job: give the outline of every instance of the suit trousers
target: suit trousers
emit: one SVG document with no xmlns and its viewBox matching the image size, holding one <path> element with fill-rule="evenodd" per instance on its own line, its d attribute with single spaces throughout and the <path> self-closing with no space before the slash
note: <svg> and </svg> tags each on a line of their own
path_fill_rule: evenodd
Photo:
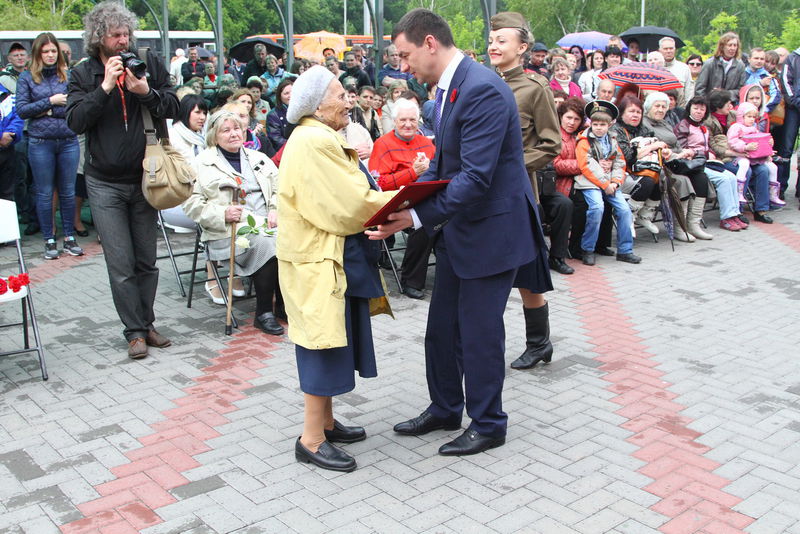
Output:
<svg viewBox="0 0 800 534">
<path fill-rule="evenodd" d="M 424 290 L 426 281 L 429 259 L 433 246 L 433 241 L 422 227 L 411 232 L 406 238 L 406 247 L 401 268 L 401 282 L 403 286 L 408 286 L 420 290 Z"/>
<path fill-rule="evenodd" d="M 148 331 L 153 329 L 154 315 L 153 306 L 157 288 L 159 271 L 156 266 L 157 246 L 157 211 L 146 202 L 140 184 L 122 184 L 103 181 L 87 175 L 86 182 L 92 205 L 92 212 L 96 227 L 102 242 L 113 300 L 117 312 L 124 326 L 124 336 L 129 341 L 138 337 L 145 337 Z"/>
<path fill-rule="evenodd" d="M 440 235 L 435 242 L 436 262 L 436 276 L 432 294 L 425 340 L 426 358 L 426 374 L 431 402 L 428 411 L 436 417 L 461 420 L 464 405 L 471 420 L 470 428 L 483 435 L 498 437 L 505 436 L 507 427 L 507 415 L 502 409 L 502 392 L 505 373 L 505 335 L 503 315 L 517 270 L 513 269 L 495 275 L 473 279 L 462 279 L 455 274 L 443 239 Z"/>
</svg>

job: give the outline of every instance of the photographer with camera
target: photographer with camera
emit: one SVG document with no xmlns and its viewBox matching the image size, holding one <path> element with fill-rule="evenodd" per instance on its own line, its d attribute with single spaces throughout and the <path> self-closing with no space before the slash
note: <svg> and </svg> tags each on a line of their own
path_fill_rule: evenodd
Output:
<svg viewBox="0 0 800 534">
<path fill-rule="evenodd" d="M 136 15 L 117 2 L 106 1 L 96 5 L 84 18 L 84 43 L 89 58 L 71 70 L 67 103 L 67 124 L 74 132 L 86 135 L 85 175 L 96 226 L 102 241 L 114 304 L 125 329 L 129 358 L 138 359 L 147 356 L 148 346 L 165 347 L 172 343 L 155 330 L 153 305 L 158 281 L 156 262 L 156 210 L 146 202 L 141 185 L 146 141 L 141 106 L 146 106 L 158 126 L 160 119 L 176 117 L 178 109 L 178 100 L 169 80 L 169 74 L 161 60 L 148 50 L 146 64 L 136 55 L 134 33 L 137 23 Z M 159 139 L 168 133 L 157 131 Z"/>
</svg>

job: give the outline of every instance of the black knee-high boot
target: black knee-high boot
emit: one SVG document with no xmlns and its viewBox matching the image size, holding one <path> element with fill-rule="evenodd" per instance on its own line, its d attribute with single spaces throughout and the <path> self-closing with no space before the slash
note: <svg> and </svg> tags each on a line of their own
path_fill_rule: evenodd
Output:
<svg viewBox="0 0 800 534">
<path fill-rule="evenodd" d="M 531 368 L 541 361 L 548 363 L 552 361 L 553 347 L 549 337 L 550 332 L 549 323 L 549 302 L 543 306 L 538 308 L 523 308 L 526 328 L 526 349 L 521 356 L 514 361 L 510 366 L 514 369 L 526 369 Z"/>
</svg>

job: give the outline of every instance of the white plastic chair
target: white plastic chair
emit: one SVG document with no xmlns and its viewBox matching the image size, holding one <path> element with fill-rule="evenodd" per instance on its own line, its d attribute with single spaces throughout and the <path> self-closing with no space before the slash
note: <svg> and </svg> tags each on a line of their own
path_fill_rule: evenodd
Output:
<svg viewBox="0 0 800 534">
<path fill-rule="evenodd" d="M 30 286 L 23 286 L 18 292 L 14 292 L 10 289 L 4 294 L 0 296 L 0 305 L 18 301 L 21 303 L 22 318 L 21 322 L 5 324 L 0 324 L 0 328 L 22 326 L 24 345 L 23 349 L 0 352 L 0 356 L 11 355 L 32 352 L 37 352 L 43 380 L 49 380 L 46 368 L 44 350 L 41 340 Z M 0 243 L 14 242 L 18 258 L 19 273 L 27 273 L 25 266 L 21 245 L 16 207 L 16 203 L 6 200 L 0 200 Z M 28 318 L 33 328 L 35 345 L 31 348 L 28 330 Z M 18 273 L 8 273 L 8 275 L 14 275 Z"/>
</svg>

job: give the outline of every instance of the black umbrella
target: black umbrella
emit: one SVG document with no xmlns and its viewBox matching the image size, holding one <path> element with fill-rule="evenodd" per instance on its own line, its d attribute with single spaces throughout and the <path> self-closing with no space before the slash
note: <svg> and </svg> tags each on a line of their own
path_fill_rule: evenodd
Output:
<svg viewBox="0 0 800 534">
<path fill-rule="evenodd" d="M 664 37 L 670 37 L 675 40 L 676 48 L 680 48 L 686 45 L 675 32 L 669 28 L 653 26 L 640 26 L 638 27 L 632 27 L 619 35 L 627 45 L 632 40 L 638 41 L 641 50 L 646 51 L 653 51 L 658 50 L 659 46 L 658 41 Z"/>
<path fill-rule="evenodd" d="M 209 59 L 215 54 L 206 48 L 197 46 L 198 47 L 194 47 L 197 52 L 199 60 L 200 59 Z"/>
<path fill-rule="evenodd" d="M 284 47 L 269 38 L 263 37 L 250 37 L 232 46 L 229 52 L 229 56 L 241 62 L 248 62 L 254 58 L 254 46 L 259 43 L 266 46 L 268 53 L 277 57 L 281 57 L 284 52 Z"/>
</svg>

